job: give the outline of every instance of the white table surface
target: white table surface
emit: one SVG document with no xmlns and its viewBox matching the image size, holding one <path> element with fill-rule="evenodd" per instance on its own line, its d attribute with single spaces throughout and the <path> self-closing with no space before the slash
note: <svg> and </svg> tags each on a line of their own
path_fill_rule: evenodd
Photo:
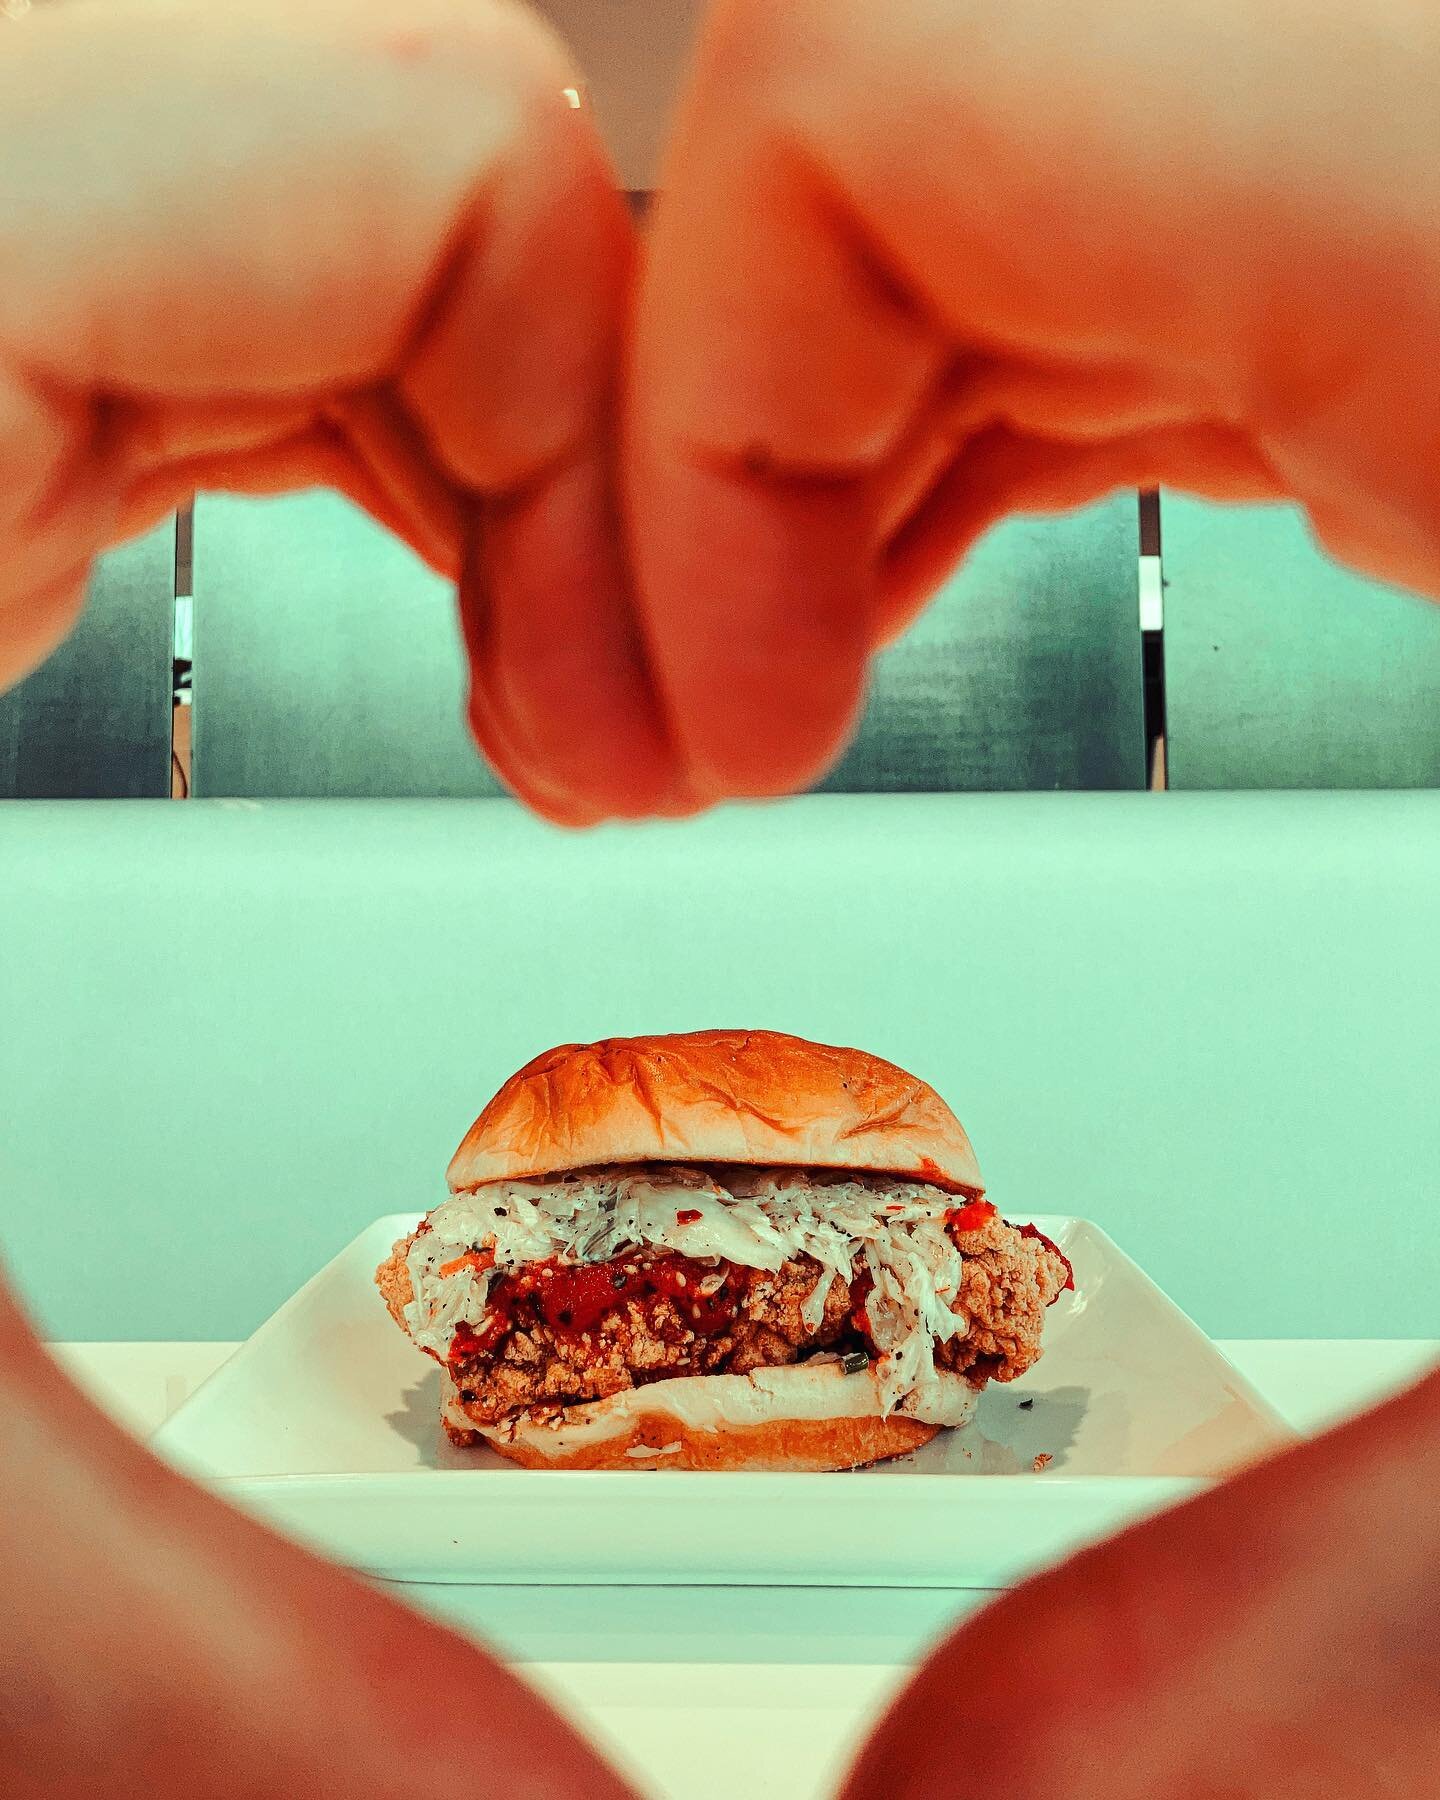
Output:
<svg viewBox="0 0 1440 1800">
<path fill-rule="evenodd" d="M 871 1721 L 928 1645 L 987 1596 L 953 1591 L 724 1588 L 405 1587 L 395 1588 L 405 1599 L 489 1643 L 576 1718 L 654 1800 L 814 1800 L 830 1792 Z M 1440 1357 L 1440 1342 L 1253 1340 L 1219 1346 L 1295 1427 L 1315 1431 L 1397 1388 Z M 229 1343 L 56 1345 L 56 1354 L 114 1415 L 142 1436 L 152 1431 L 236 1348 Z"/>
</svg>

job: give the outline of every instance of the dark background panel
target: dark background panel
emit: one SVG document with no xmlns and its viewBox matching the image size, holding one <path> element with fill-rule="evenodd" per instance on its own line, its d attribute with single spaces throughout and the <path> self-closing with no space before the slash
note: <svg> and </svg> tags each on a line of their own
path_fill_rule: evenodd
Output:
<svg viewBox="0 0 1440 1800">
<path fill-rule="evenodd" d="M 328 493 L 264 501 L 204 496 L 195 523 L 194 793 L 198 796 L 470 796 L 503 791 L 471 744 L 463 721 L 464 665 L 451 588 L 355 508 Z M 867 792 L 1047 788 L 1137 788 L 1145 785 L 1142 679 L 1136 596 L 1136 507 L 1130 495 L 1066 518 L 1013 520 L 990 533 L 905 637 L 880 658 L 859 736 L 822 790 Z"/>
<path fill-rule="evenodd" d="M 176 536 L 173 517 L 143 538 L 108 553 L 96 565 L 86 609 L 72 634 L 41 667 L 0 699 L 0 797 L 41 799 L 164 798 L 170 794 Z"/>
<path fill-rule="evenodd" d="M 1057 517 L 1011 519 L 988 533 L 907 633 L 877 660 L 869 702 L 855 742 L 821 791 L 850 792 L 1145 788 L 1146 764 L 1142 663 L 1137 596 L 1137 497 L 1126 494 L 1081 512 Z"/>
<path fill-rule="evenodd" d="M 1302 513 L 1292 506 L 1223 507 L 1166 493 L 1162 504 L 1168 781 L 1175 788 L 1406 788 L 1440 786 L 1440 607 L 1361 577 L 1331 561 L 1318 547 Z"/>
<path fill-rule="evenodd" d="M 194 796 L 310 797 L 479 796 L 503 791 L 471 743 L 464 721 L 465 673 L 452 587 L 361 511 L 330 492 L 315 491 L 268 501 L 205 494 L 197 501 L 194 543 L 193 791 Z"/>
</svg>

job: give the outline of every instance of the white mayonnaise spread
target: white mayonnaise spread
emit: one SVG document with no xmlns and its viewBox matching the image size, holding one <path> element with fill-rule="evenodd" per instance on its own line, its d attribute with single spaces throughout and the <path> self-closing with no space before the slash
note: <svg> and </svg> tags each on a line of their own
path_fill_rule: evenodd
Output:
<svg viewBox="0 0 1440 1800">
<path fill-rule="evenodd" d="M 822 1272 L 802 1311 L 807 1323 L 818 1328 L 833 1275 L 849 1279 L 866 1266 L 875 1282 L 865 1308 L 880 1359 L 875 1374 L 887 1414 L 934 1380 L 934 1343 L 968 1329 L 968 1319 L 951 1308 L 959 1292 L 962 1258 L 945 1229 L 945 1214 L 964 1200 L 937 1187 L 884 1177 L 818 1170 L 729 1168 L 714 1173 L 688 1166 L 643 1165 L 570 1172 L 542 1179 L 495 1182 L 452 1197 L 429 1213 L 430 1230 L 417 1237 L 406 1259 L 414 1293 L 405 1318 L 413 1339 L 444 1358 L 457 1324 L 482 1322 L 492 1281 L 509 1269 L 554 1256 L 570 1262 L 603 1262 L 640 1245 L 662 1247 L 696 1259 L 712 1257 L 772 1272 L 803 1253 L 820 1263 Z M 494 1267 L 477 1270 L 470 1262 L 446 1269 L 472 1251 L 494 1253 Z"/>
</svg>

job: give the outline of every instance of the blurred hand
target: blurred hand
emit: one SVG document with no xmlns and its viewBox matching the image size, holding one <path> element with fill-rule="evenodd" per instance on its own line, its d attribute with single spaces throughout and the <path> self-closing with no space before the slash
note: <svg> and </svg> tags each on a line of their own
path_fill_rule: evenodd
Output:
<svg viewBox="0 0 1440 1800">
<path fill-rule="evenodd" d="M 1010 511 L 1074 506 L 1121 487 L 1166 483 L 1222 499 L 1300 499 L 1330 550 L 1376 575 L 1440 593 L 1440 108 L 1440 14 L 1421 0 L 1318 0 L 1255 7 L 1252 0 L 893 0 L 718 0 L 664 174 L 641 291 L 628 407 L 627 492 L 636 574 L 658 679 L 696 787 L 711 794 L 770 793 L 811 779 L 840 744 L 859 701 L 866 664 L 980 532 Z M 1258 1469 L 1024 1587 L 962 1631 L 927 1664 L 864 1751 L 845 1800 L 1378 1800 L 1440 1793 L 1440 1375 L 1373 1415 Z"/>
<path fill-rule="evenodd" d="M 1440 590 L 1434 343 L 1440 332 L 1439 20 L 1427 0 L 1332 0 L 1255 9 L 1245 0 L 1078 0 L 1060 12 L 1039 0 L 719 0 L 665 173 L 629 361 L 625 507 L 642 621 L 634 617 L 610 475 L 611 406 L 632 252 L 629 227 L 588 124 L 560 98 L 568 65 L 532 20 L 492 0 L 423 0 L 398 21 L 376 0 L 202 8 L 196 0 L 81 0 L 5 24 L 0 70 L 1 235 L 12 276 L 0 301 L 0 681 L 35 663 L 74 619 L 92 556 L 206 485 L 261 492 L 329 481 L 460 581 L 477 739 L 506 781 L 537 811 L 576 824 L 803 786 L 843 745 L 873 652 L 896 633 L 977 535 L 1008 511 L 1055 509 L 1158 480 L 1221 498 L 1298 497 L 1333 552 L 1383 578 Z"/>
<path fill-rule="evenodd" d="M 909 619 L 978 533 L 1010 511 L 1071 507 L 1121 487 L 1166 483 L 1221 499 L 1299 498 L 1331 551 L 1379 576 L 1440 592 L 1440 106 L 1440 10 L 1425 0 L 951 0 L 716 0 L 663 176 L 641 291 L 629 397 L 628 502 L 638 583 L 656 674 L 695 786 L 708 796 L 772 793 L 813 779 L 841 745 L 859 703 L 868 658 Z"/>
<path fill-rule="evenodd" d="M 7 1800 L 404 1800 L 469 1791 L 532 1800 L 621 1800 L 629 1791 L 538 1697 L 476 1648 L 239 1516 L 162 1467 L 77 1393 L 43 1354 L 0 1288 L 0 1765 Z"/>
<path fill-rule="evenodd" d="M 1333 551 L 1380 576 L 1440 591 L 1440 412 L 1432 363 L 1440 331 L 1440 22 L 1428 0 L 1181 0 L 1156 12 L 1147 0 L 720 0 L 683 113 L 651 242 L 628 381 L 625 507 L 644 628 L 633 615 L 612 481 L 612 404 L 633 244 L 600 149 L 562 97 L 566 60 L 531 20 L 494 0 L 415 0 L 400 18 L 377 0 L 85 1 L 0 25 L 0 684 L 31 668 L 73 623 L 93 557 L 207 486 L 262 493 L 329 482 L 460 582 L 477 739 L 522 799 L 570 824 L 808 782 L 844 740 L 870 658 L 981 531 L 1010 510 L 1072 506 L 1120 487 L 1163 482 L 1223 498 L 1298 497 Z M 1032 1584 L 966 1630 L 926 1669 L 864 1756 L 851 1796 L 1424 1795 L 1440 1762 L 1440 1381 Z M 0 1742 L 8 1795 L 389 1796 L 455 1785 L 447 1718 L 463 1715 L 469 1762 L 514 1796 L 619 1796 L 622 1788 L 531 1695 L 475 1650 L 244 1521 L 160 1468 L 72 1391 L 0 1300 Z"/>
<path fill-rule="evenodd" d="M 265 492 L 328 482 L 362 503 L 443 571 L 458 575 L 475 658 L 475 725 L 499 767 L 536 806 L 582 766 L 590 807 L 650 807 L 670 776 L 623 591 L 608 489 L 606 436 L 613 350 L 631 251 L 627 222 L 593 138 L 562 98 L 566 63 L 524 16 L 477 0 L 413 0 L 403 13 L 353 0 L 220 7 L 102 0 L 0 23 L 0 686 L 36 662 L 69 628 L 97 550 L 151 525 L 198 486 Z M 625 1789 L 541 1701 L 479 1651 L 238 1517 L 162 1468 L 84 1401 L 45 1358 L 0 1289 L 0 1783 L 6 1799 L 409 1800 L 466 1785 L 531 1800 L 619 1800 Z M 535 702 L 554 679 L 577 700 L 562 721 Z M 554 810 L 588 817 L 568 795 Z"/>
<path fill-rule="evenodd" d="M 1440 1795 L 1440 1377 L 1438 1372 L 1400 1399 L 1329 1435 L 1247 1472 L 1187 1506 L 1140 1526 L 1010 1594 L 950 1639 L 925 1665 L 869 1741 L 844 1791 L 844 1800 L 1327 1800 L 1431 1800 Z"/>
<path fill-rule="evenodd" d="M 147 529 L 199 487 L 265 493 L 328 483 L 365 507 L 444 575 L 457 578 L 473 673 L 472 725 L 498 772 L 536 809 L 571 823 L 674 806 L 675 769 L 627 597 L 610 483 L 613 373 L 633 254 L 630 220 L 589 122 L 563 96 L 573 76 L 565 56 L 530 15 L 496 0 L 238 0 L 78 0 L 0 23 L 0 689 L 40 661 L 73 624 L 97 552 Z"/>
</svg>

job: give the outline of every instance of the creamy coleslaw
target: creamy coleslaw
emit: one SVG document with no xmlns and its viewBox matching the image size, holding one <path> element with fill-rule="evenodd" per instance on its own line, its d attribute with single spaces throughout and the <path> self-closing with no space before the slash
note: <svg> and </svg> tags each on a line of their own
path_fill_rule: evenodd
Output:
<svg viewBox="0 0 1440 1800">
<path fill-rule="evenodd" d="M 553 1257 L 569 1262 L 599 1263 L 645 1245 L 774 1272 L 803 1254 L 818 1262 L 821 1272 L 801 1311 L 808 1325 L 819 1328 L 833 1277 L 852 1279 L 864 1267 L 874 1282 L 865 1310 L 879 1358 L 875 1373 L 885 1412 L 909 1410 L 935 1383 L 934 1345 L 970 1328 L 968 1318 L 956 1308 L 963 1258 L 946 1231 L 946 1214 L 962 1202 L 937 1186 L 847 1172 L 645 1165 L 568 1172 L 543 1179 L 497 1182 L 453 1196 L 429 1214 L 429 1230 L 417 1235 L 406 1257 L 414 1297 L 404 1313 L 412 1338 L 444 1359 L 457 1325 L 482 1322 L 493 1283 L 511 1269 Z M 489 1253 L 493 1266 L 475 1266 Z"/>
</svg>

